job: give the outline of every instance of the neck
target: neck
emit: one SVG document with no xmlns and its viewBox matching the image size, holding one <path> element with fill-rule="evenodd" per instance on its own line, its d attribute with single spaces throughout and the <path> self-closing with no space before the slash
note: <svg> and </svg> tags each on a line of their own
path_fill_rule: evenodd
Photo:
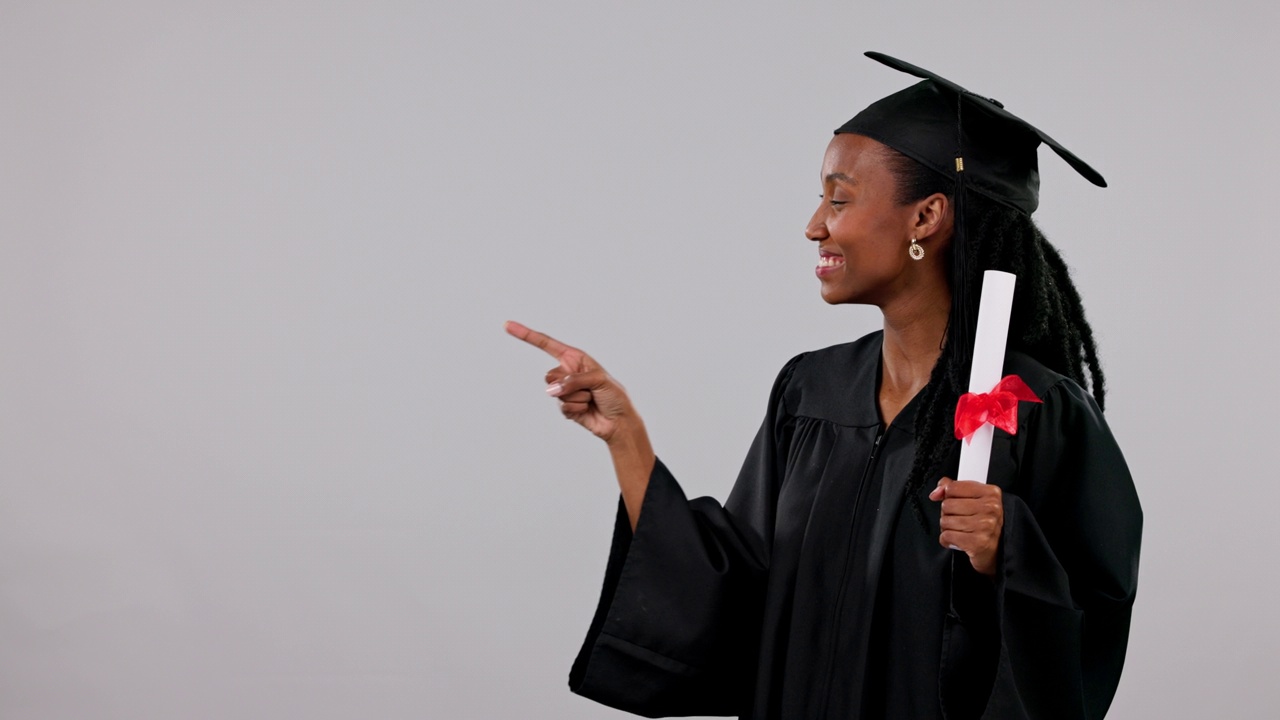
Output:
<svg viewBox="0 0 1280 720">
<path fill-rule="evenodd" d="M 941 346 L 949 317 L 951 301 L 949 290 L 944 282 L 933 286 L 933 291 L 923 291 L 882 308 L 884 316 L 884 335 L 882 357 L 883 366 L 881 388 L 882 398 L 900 398 L 905 403 L 925 386 L 941 353 Z"/>
</svg>

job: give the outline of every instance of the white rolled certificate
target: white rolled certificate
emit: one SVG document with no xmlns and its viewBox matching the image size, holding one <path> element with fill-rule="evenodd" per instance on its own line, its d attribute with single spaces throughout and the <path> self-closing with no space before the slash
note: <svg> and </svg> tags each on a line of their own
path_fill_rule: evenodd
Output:
<svg viewBox="0 0 1280 720">
<path fill-rule="evenodd" d="M 983 280 L 974 345 L 969 388 L 970 393 L 989 393 L 1001 380 L 1016 278 L 1013 274 L 997 271 L 985 271 Z M 962 441 L 959 465 L 956 480 L 969 480 L 986 483 L 988 475 L 994 427 L 985 422 L 967 441 Z"/>
</svg>

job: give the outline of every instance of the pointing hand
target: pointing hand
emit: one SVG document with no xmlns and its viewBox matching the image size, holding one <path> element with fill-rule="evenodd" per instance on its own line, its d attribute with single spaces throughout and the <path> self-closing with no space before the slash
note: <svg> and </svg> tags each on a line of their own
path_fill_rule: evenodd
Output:
<svg viewBox="0 0 1280 720">
<path fill-rule="evenodd" d="M 612 442 L 623 424 L 635 414 L 624 388 L 606 372 L 597 362 L 584 352 L 513 321 L 509 321 L 503 326 L 509 334 L 544 351 L 558 361 L 558 365 L 546 373 L 547 393 L 559 400 L 562 415 L 578 423 L 606 442 Z"/>
</svg>

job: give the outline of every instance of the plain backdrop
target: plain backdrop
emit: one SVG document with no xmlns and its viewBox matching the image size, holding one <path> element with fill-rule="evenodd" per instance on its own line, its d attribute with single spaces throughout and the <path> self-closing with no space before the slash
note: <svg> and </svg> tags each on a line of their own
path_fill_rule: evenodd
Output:
<svg viewBox="0 0 1280 720">
<path fill-rule="evenodd" d="M 1108 418 L 1128 457 L 1146 513 L 1139 596 L 1114 718 L 1263 717 L 1280 705 L 1280 614 L 1277 610 L 1276 354 L 1280 335 L 1275 246 L 1280 5 L 1256 2 L 513 2 L 50 2 L 0 1 L 0 716 L 7 720 L 195 718 L 621 718 L 621 714 L 569 694 L 566 675 L 596 604 L 617 497 L 604 445 L 562 418 L 542 390 L 549 359 L 503 335 L 501 322 L 513 318 L 587 349 L 630 389 L 661 455 L 691 494 L 725 497 L 761 416 L 774 374 L 789 357 L 878 329 L 876 309 L 825 306 L 812 273 L 817 253 L 801 232 L 818 199 L 818 167 L 831 131 L 867 104 L 913 81 L 860 56 L 869 48 L 902 57 L 1003 102 L 1099 168 L 1112 187 L 1096 189 L 1043 149 L 1040 224 L 1071 264 L 1101 346 L 1110 385 Z"/>
</svg>

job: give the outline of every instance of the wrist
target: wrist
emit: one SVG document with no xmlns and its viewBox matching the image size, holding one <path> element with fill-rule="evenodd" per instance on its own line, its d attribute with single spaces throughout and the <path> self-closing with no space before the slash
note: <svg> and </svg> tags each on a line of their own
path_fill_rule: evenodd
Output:
<svg viewBox="0 0 1280 720">
<path fill-rule="evenodd" d="M 649 447 L 647 432 L 642 420 L 637 415 L 627 415 L 616 419 L 613 430 L 605 440 L 611 452 L 616 454 L 620 453 L 627 454 L 633 453 Z"/>
</svg>

